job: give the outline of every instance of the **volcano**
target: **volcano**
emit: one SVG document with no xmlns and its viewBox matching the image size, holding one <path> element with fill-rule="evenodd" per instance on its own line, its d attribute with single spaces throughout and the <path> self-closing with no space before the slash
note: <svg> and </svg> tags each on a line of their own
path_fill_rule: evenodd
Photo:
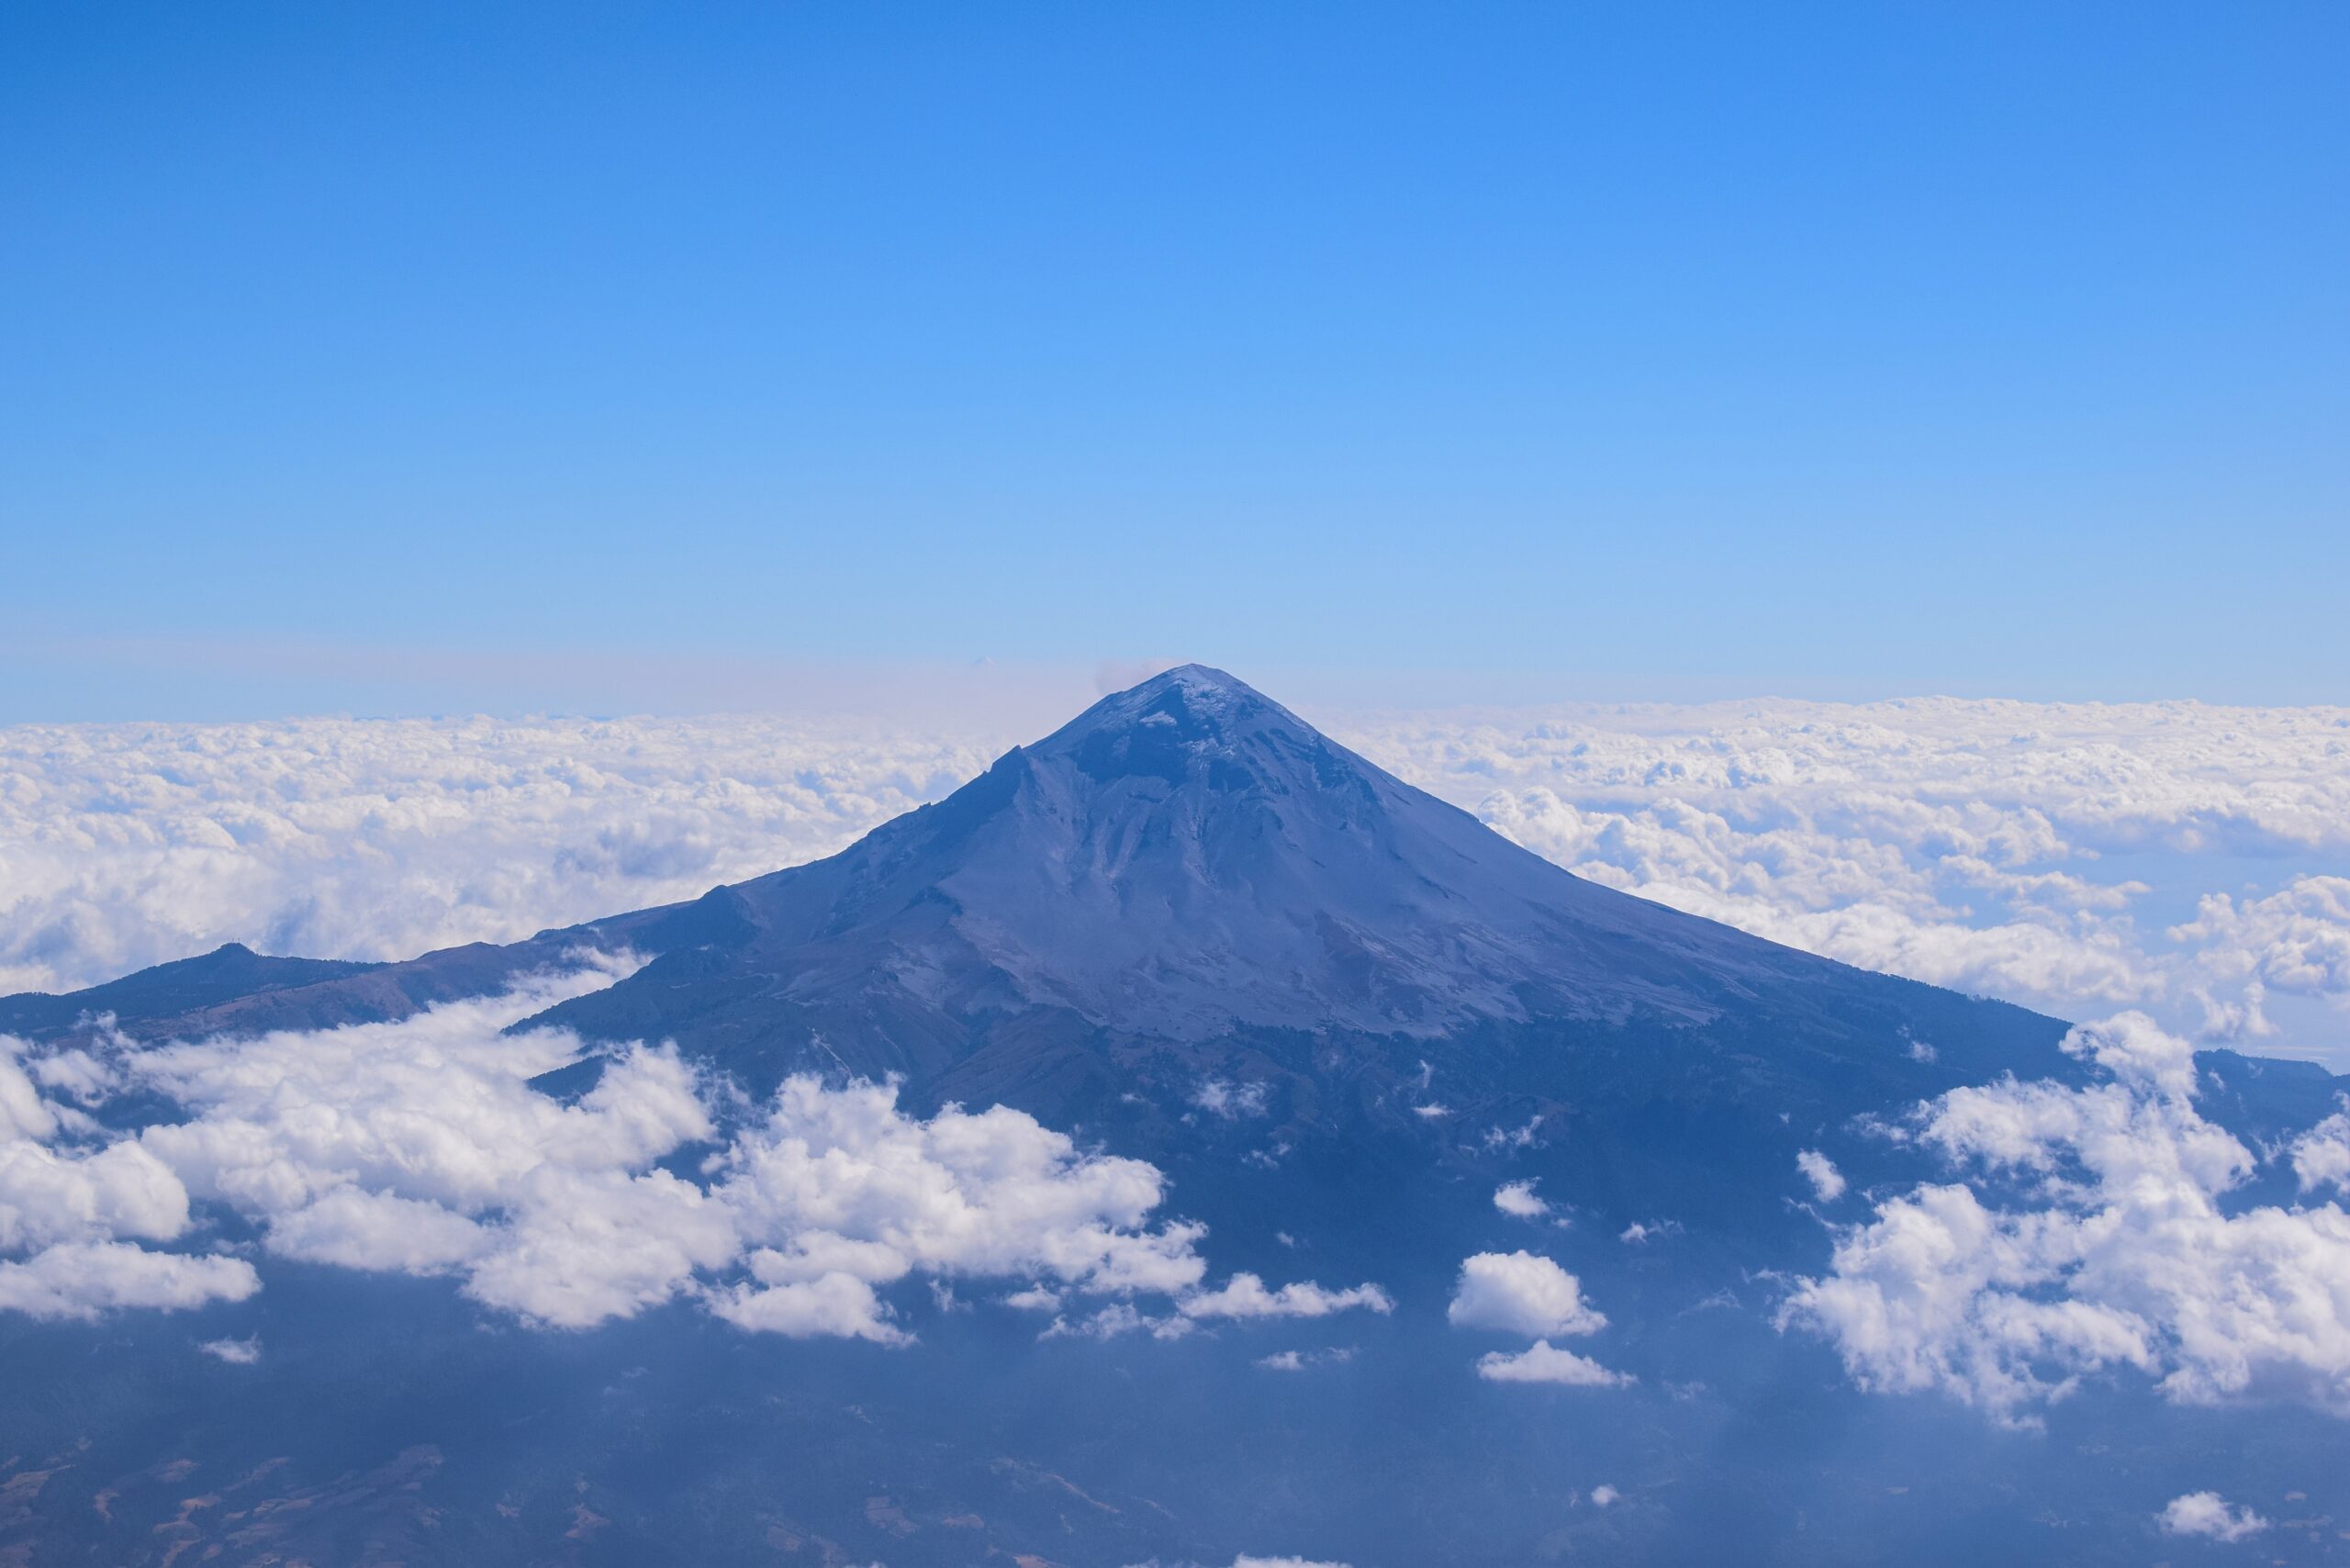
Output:
<svg viewBox="0 0 2350 1568">
<path fill-rule="evenodd" d="M 1677 1066 L 1769 1019 L 1780 1056 L 1925 1084 L 1976 1071 L 2056 1070 L 2060 1025 L 1821 958 L 1579 879 L 1335 743 L 1276 702 L 1224 671 L 1189 664 L 1104 699 L 1050 736 L 1012 751 L 948 798 L 890 822 L 836 856 L 713 890 L 697 902 L 614 916 L 501 947 L 478 945 L 312 979 L 293 960 L 191 960 L 223 976 L 252 975 L 185 1006 L 191 988 L 133 978 L 89 998 L 143 1037 L 189 1036 L 377 1020 L 488 989 L 583 946 L 651 955 L 632 979 L 534 1018 L 599 1039 L 668 1038 L 761 1090 L 797 1070 L 900 1077 L 930 1100 L 999 1100 L 1064 1118 L 1135 1088 L 1136 1071 L 1260 1057 L 1267 1070 L 1352 1083 L 1463 1040 L 1512 1044 L 1523 1077 L 1574 1076 L 1579 1054 L 1637 1036 Z M 77 999 L 24 999 L 25 1022 L 56 1029 Z M 1908 1043 L 1932 1037 L 1939 1071 L 1920 1073 Z"/>
<path fill-rule="evenodd" d="M 731 1064 L 806 1064 L 815 1038 L 854 1071 L 896 1072 L 953 1089 L 1018 1094 L 1035 1078 L 1083 1078 L 1101 1063 L 1077 1060 L 1088 1036 L 1124 1036 L 1199 1046 L 1252 1032 L 1429 1041 L 1477 1025 L 1647 1019 L 1700 1025 L 1731 1008 L 1827 977 L 1819 961 L 1576 879 L 1350 753 L 1235 678 L 1194 664 L 1109 698 L 1036 745 L 1016 749 L 949 799 L 891 823 L 837 857 L 715 891 L 685 916 L 711 939 L 665 956 L 631 981 L 566 1008 L 556 1019 L 592 1035 L 669 1034 Z"/>
</svg>

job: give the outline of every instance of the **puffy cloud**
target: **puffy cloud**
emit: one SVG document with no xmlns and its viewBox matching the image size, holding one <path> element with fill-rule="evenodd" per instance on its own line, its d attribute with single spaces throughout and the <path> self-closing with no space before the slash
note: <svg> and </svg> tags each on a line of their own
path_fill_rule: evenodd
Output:
<svg viewBox="0 0 2350 1568">
<path fill-rule="evenodd" d="M 1538 1339 L 1529 1349 L 1518 1353 L 1490 1352 L 1477 1362 L 1478 1376 L 1489 1381 L 1545 1383 L 1585 1387 L 1623 1386 L 1635 1381 L 1630 1375 L 1615 1372 L 1588 1358 L 1550 1345 L 1547 1339 Z"/>
<path fill-rule="evenodd" d="M 794 1077 L 781 1087 L 767 1122 L 745 1133 L 724 1157 L 717 1197 L 738 1216 L 746 1238 L 779 1247 L 778 1259 L 800 1259 L 803 1273 L 840 1272 L 881 1284 L 912 1270 L 938 1274 L 1044 1278 L 1089 1291 L 1177 1294 L 1196 1287 L 1206 1266 L 1194 1249 L 1202 1228 L 1181 1224 L 1145 1228 L 1165 1193 L 1162 1173 L 1144 1161 L 1080 1153 L 1069 1137 L 1004 1106 L 975 1114 L 950 1105 L 926 1123 L 900 1113 L 893 1086 L 863 1084 L 830 1091 L 811 1077 Z"/>
<path fill-rule="evenodd" d="M 256 1337 L 243 1339 L 220 1338 L 203 1342 L 197 1347 L 201 1352 L 231 1365 L 252 1365 L 259 1361 L 261 1355 L 260 1341 Z"/>
<path fill-rule="evenodd" d="M 1476 1362 L 1477 1376 L 1492 1382 L 1589 1387 L 1620 1386 L 1635 1381 L 1588 1358 L 1551 1345 L 1550 1337 L 1590 1335 L 1605 1327 L 1607 1319 L 1583 1300 L 1578 1280 L 1549 1258 L 1520 1250 L 1510 1253 L 1480 1253 L 1464 1260 L 1447 1316 L 1455 1327 L 1499 1330 L 1526 1336 L 1535 1342 L 1520 1352 L 1490 1351 Z"/>
<path fill-rule="evenodd" d="M 483 1225 L 435 1203 L 343 1186 L 273 1219 L 269 1230 L 270 1249 L 291 1259 L 347 1268 L 429 1275 L 453 1272 L 488 1251 L 495 1243 Z"/>
<path fill-rule="evenodd" d="M 2133 1014 L 2074 1030 L 2065 1048 L 2100 1067 L 2110 1080 L 2082 1087 L 2009 1081 L 1953 1091 L 1919 1108 L 1917 1141 L 1975 1180 L 1924 1184 L 1876 1204 L 1873 1219 L 1840 1232 L 1828 1274 L 1797 1282 L 1779 1318 L 1826 1335 L 1863 1387 L 1887 1392 L 1942 1391 L 2015 1425 L 2034 1422 L 2036 1406 L 2067 1395 L 2084 1375 L 2126 1366 L 2155 1377 L 2168 1398 L 2197 1404 L 2256 1394 L 2290 1394 L 2350 1415 L 2350 1219 L 2337 1204 L 2233 1206 L 2222 1201 L 2257 1168 L 2255 1155 L 2196 1111 L 2190 1047 Z M 2302 1170 L 2322 1171 L 2327 1156 L 2321 1149 Z"/>
<path fill-rule="evenodd" d="M 0 1138 L 36 1140 L 51 1137 L 59 1127 L 55 1110 L 43 1099 L 31 1076 L 16 1058 L 25 1047 L 23 1042 L 0 1036 Z"/>
<path fill-rule="evenodd" d="M 2269 1521 L 2248 1507 L 2232 1507 L 2215 1492 L 2203 1491 L 2178 1495 L 2167 1504 L 2157 1518 L 2161 1529 L 2167 1534 L 2205 1538 L 2229 1543 L 2243 1540 L 2269 1528 Z"/>
<path fill-rule="evenodd" d="M 2066 1054 L 2092 1061 L 2133 1092 L 2176 1103 L 2191 1098 L 2195 1088 L 2194 1047 L 2161 1029 L 2142 1013 L 2127 1013 L 2076 1026 L 2060 1044 Z"/>
<path fill-rule="evenodd" d="M 751 1267 L 759 1286 L 736 1285 L 711 1297 L 711 1310 L 739 1327 L 796 1338 L 826 1337 L 857 1338 L 890 1345 L 906 1343 L 910 1336 L 889 1321 L 891 1313 L 867 1280 L 838 1270 L 806 1278 L 772 1266 L 777 1254 L 764 1251 L 752 1255 Z"/>
<path fill-rule="evenodd" d="M 1534 1193 L 1535 1182 L 1528 1180 L 1505 1183 L 1496 1189 L 1493 1200 L 1495 1207 L 1503 1213 L 1516 1217 L 1531 1219 L 1541 1217 L 1549 1214 L 1551 1205 Z"/>
<path fill-rule="evenodd" d="M 0 1251 L 12 1251 L 68 1239 L 122 1237 L 170 1241 L 185 1230 L 189 1219 L 188 1195 L 180 1182 L 164 1164 L 133 1143 L 117 1143 L 93 1151 L 51 1149 L 24 1137 L 0 1142 Z"/>
<path fill-rule="evenodd" d="M 1393 1305 L 1375 1284 L 1329 1291 L 1310 1281 L 1270 1286 L 1248 1272 L 1205 1292 L 1201 1226 L 1157 1219 L 1167 1182 L 1151 1164 L 1088 1151 L 1019 1111 L 947 1107 L 925 1120 L 901 1111 L 895 1085 L 789 1078 L 770 1103 L 722 1126 L 712 1107 L 733 1102 L 669 1048 L 630 1045 L 606 1054 L 596 1086 L 567 1104 L 532 1087 L 531 1079 L 579 1059 L 587 1047 L 568 1032 L 511 1028 L 555 1002 L 611 982 L 628 960 L 584 958 L 577 972 L 531 978 L 505 995 L 445 1004 L 397 1022 L 162 1045 L 123 1055 L 109 1079 L 168 1099 L 185 1114 L 114 1144 L 60 1144 L 79 1113 L 43 1097 L 18 1053 L 0 1056 L 0 1252 L 44 1249 L 1 1267 L 0 1305 L 50 1316 L 248 1294 L 259 1283 L 248 1263 L 141 1252 L 126 1238 L 172 1240 L 189 1227 L 191 1203 L 225 1204 L 255 1224 L 273 1255 L 353 1269 L 456 1277 L 474 1299 L 542 1326 L 581 1328 L 686 1295 L 744 1329 L 902 1343 L 911 1337 L 881 1290 L 913 1274 L 947 1292 L 957 1278 L 1026 1280 L 1014 1304 L 1058 1311 L 1071 1293 L 1115 1299 L 1047 1334 L 1182 1333 L 1204 1319 L 1304 1317 Z M 691 1181 L 671 1167 L 695 1145 L 709 1148 Z M 1132 1305 L 1136 1294 L 1166 1299 L 1156 1317 Z"/>
<path fill-rule="evenodd" d="M 28 1072 L 43 1090 L 61 1092 L 81 1104 L 94 1104 L 101 1101 L 119 1083 L 115 1069 L 83 1048 L 76 1047 L 41 1055 L 28 1063 Z"/>
<path fill-rule="evenodd" d="M 1802 1282 L 1790 1304 L 1786 1320 L 1812 1324 L 1833 1338 L 1856 1382 L 1874 1393 L 1939 1390 L 2001 1413 L 2071 1391 L 2073 1375 L 2052 1386 L 2034 1369 L 2051 1362 L 2083 1370 L 2120 1360 L 2150 1368 L 2154 1361 L 2143 1324 L 2128 1313 L 2092 1302 L 2037 1299 L 2023 1291 L 2051 1283 L 2062 1266 L 2046 1255 L 2061 1247 L 2061 1225 L 1994 1214 L 1964 1185 L 1930 1185 L 1879 1205 L 1875 1222 L 1857 1229 L 1838 1245 L 1830 1278 Z"/>
<path fill-rule="evenodd" d="M 2338 1112 L 2322 1121 L 2293 1143 L 2288 1153 L 2301 1190 L 2305 1193 L 2326 1184 L 2350 1194 L 2350 1114 Z"/>
<path fill-rule="evenodd" d="M 581 1172 L 543 1167 L 522 1179 L 498 1245 L 471 1265 L 466 1292 L 487 1305 L 509 1310 L 528 1320 L 561 1327 L 584 1327 L 658 1305 L 687 1286 L 698 1270 L 722 1269 L 735 1259 L 741 1244 L 731 1215 L 695 1186 L 665 1170 L 636 1172 L 624 1169 Z"/>
<path fill-rule="evenodd" d="M 2268 991 L 2338 995 L 2350 991 L 2350 878 L 2320 875 L 2296 878 L 2286 889 L 2265 898 L 2238 900 L 2226 893 L 2213 893 L 2200 900 L 2196 919 L 2168 928 L 2173 941 L 2196 943 L 2210 954 L 2206 966 L 2217 978 L 2258 985 L 2262 996 Z"/>
<path fill-rule="evenodd" d="M 505 1034 L 506 1026 L 564 998 L 610 982 L 618 971 L 608 966 L 531 980 L 508 995 L 444 1005 L 403 1021 L 160 1047 L 133 1058 L 136 1078 L 195 1113 L 185 1121 L 146 1127 L 140 1151 L 168 1167 L 201 1198 L 226 1203 L 262 1225 L 271 1251 L 308 1261 L 422 1274 L 459 1272 L 476 1299 L 547 1324 L 579 1327 L 666 1299 L 700 1270 L 722 1265 L 739 1250 L 732 1220 L 699 1189 L 652 1164 L 714 1131 L 692 1073 L 671 1050 L 633 1047 L 615 1057 L 592 1092 L 568 1105 L 536 1092 L 527 1080 L 577 1058 L 580 1042 L 557 1031 Z"/>
<path fill-rule="evenodd" d="M 1589 1495 L 1591 1502 L 1595 1506 L 1603 1508 L 1611 1506 L 1620 1498 L 1620 1493 L 1613 1484 L 1603 1484 L 1593 1488 Z"/>
<path fill-rule="evenodd" d="M 1248 1555 L 1244 1553 L 1236 1558 L 1233 1568 L 1351 1568 L 1348 1563 L 1323 1560 L 1313 1560 L 1293 1556 L 1268 1557 Z"/>
<path fill-rule="evenodd" d="M 1002 1305 L 1018 1310 L 1034 1311 L 1058 1311 L 1066 1300 L 1066 1292 L 1042 1285 L 1032 1285 L 1000 1298 Z"/>
<path fill-rule="evenodd" d="M 217 1301 L 241 1302 L 261 1288 L 252 1265 L 240 1259 L 160 1252 L 117 1241 L 70 1242 L 48 1248 L 25 1260 L 0 1261 L 0 1311 L 17 1311 L 39 1318 L 94 1318 L 106 1311 L 133 1308 L 187 1309 Z"/>
<path fill-rule="evenodd" d="M 211 1300 L 241 1298 L 258 1283 L 249 1265 L 235 1260 L 189 1257 L 139 1248 L 137 1240 L 169 1242 L 181 1237 L 191 1222 L 189 1193 L 172 1170 L 133 1141 L 106 1142 L 88 1118 L 43 1098 L 35 1081 L 49 1079 L 42 1058 L 25 1058 L 22 1042 L 0 1039 L 0 1308 L 43 1317 L 92 1317 L 116 1308 L 194 1306 Z"/>
<path fill-rule="evenodd" d="M 1490 1329 L 1534 1337 L 1588 1335 L 1605 1327 L 1607 1319 L 1583 1300 L 1577 1278 L 1549 1258 L 1520 1250 L 1509 1253 L 1486 1252 L 1464 1260 L 1455 1293 L 1448 1310 L 1448 1320 L 1457 1327 Z"/>
<path fill-rule="evenodd" d="M 1796 1155 L 1796 1164 L 1800 1172 L 1810 1185 L 1818 1201 L 1831 1204 L 1847 1191 L 1848 1182 L 1826 1155 L 1817 1150 L 1806 1149 Z"/>
</svg>

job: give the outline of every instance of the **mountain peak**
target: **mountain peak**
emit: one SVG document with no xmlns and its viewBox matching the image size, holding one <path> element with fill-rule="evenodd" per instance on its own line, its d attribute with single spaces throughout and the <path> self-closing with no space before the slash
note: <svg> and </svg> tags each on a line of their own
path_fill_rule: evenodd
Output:
<svg viewBox="0 0 2350 1568">
<path fill-rule="evenodd" d="M 1067 767 L 1094 782 L 1161 780 L 1172 786 L 1196 785 L 1224 795 L 1257 786 L 1279 794 L 1326 792 L 1360 801 L 1366 791 L 1369 765 L 1341 749 L 1298 716 L 1226 671 L 1188 663 L 1104 698 L 1024 753 L 1031 765 Z"/>
<path fill-rule="evenodd" d="M 1033 749 L 1048 752 L 1071 750 L 1095 736 L 1151 729 L 1172 733 L 1172 737 L 1190 742 L 1229 742 L 1244 730 L 1269 721 L 1294 731 L 1311 734 L 1310 726 L 1251 687 L 1226 672 L 1200 664 L 1182 664 L 1129 688 L 1103 698 Z"/>
<path fill-rule="evenodd" d="M 1255 696 L 1261 696 L 1245 683 L 1225 671 L 1197 662 L 1187 662 L 1161 671 L 1131 688 L 1128 691 L 1139 691 L 1170 686 L 1178 686 L 1189 689 L 1215 689 L 1243 692 Z"/>
</svg>

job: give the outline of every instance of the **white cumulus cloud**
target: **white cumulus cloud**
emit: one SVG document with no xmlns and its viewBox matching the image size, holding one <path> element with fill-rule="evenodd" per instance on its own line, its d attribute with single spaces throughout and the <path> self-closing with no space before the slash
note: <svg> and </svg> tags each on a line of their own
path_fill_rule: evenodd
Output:
<svg viewBox="0 0 2350 1568">
<path fill-rule="evenodd" d="M 1589 1387 L 1621 1386 L 1636 1380 L 1585 1357 L 1551 1345 L 1551 1337 L 1590 1336 L 1606 1327 L 1606 1318 L 1583 1299 L 1579 1281 L 1551 1259 L 1520 1249 L 1511 1253 L 1483 1252 L 1464 1260 L 1447 1316 L 1454 1327 L 1494 1330 L 1525 1336 L 1535 1342 L 1520 1352 L 1490 1351 L 1476 1362 L 1477 1376 L 1492 1382 Z"/>
<path fill-rule="evenodd" d="M 92 1318 L 117 1309 L 186 1309 L 215 1302 L 242 1301 L 259 1290 L 259 1280 L 251 1264 L 240 1259 L 160 1252 L 118 1241 L 65 1243 L 49 1247 L 24 1260 L 0 1260 L 0 1311 L 13 1311 L 41 1318 Z"/>
<path fill-rule="evenodd" d="M 259 1286 L 252 1267 L 241 1260 L 189 1256 L 141 1247 L 139 1242 L 168 1243 L 181 1238 L 191 1225 L 190 1195 L 177 1174 L 134 1141 L 110 1138 L 73 1107 L 58 1105 L 40 1093 L 44 1061 L 22 1042 L 0 1036 L 0 1308 L 39 1317 L 91 1317 L 116 1308 L 196 1306 L 214 1300 L 241 1300 Z"/>
<path fill-rule="evenodd" d="M 2248 1507 L 2232 1507 L 2219 1494 L 2209 1490 L 2183 1495 L 2169 1501 L 2158 1517 L 2160 1527 L 2166 1534 L 2204 1538 L 2229 1543 L 2243 1540 L 2269 1528 L 2269 1521 Z"/>
<path fill-rule="evenodd" d="M 1150 1163 L 1088 1151 L 1022 1112 L 949 1106 L 924 1119 L 901 1110 L 895 1085 L 791 1078 L 754 1114 L 722 1114 L 734 1097 L 666 1047 L 632 1044 L 607 1053 L 595 1086 L 568 1103 L 539 1092 L 530 1080 L 580 1059 L 588 1047 L 565 1031 L 511 1027 L 556 1002 L 612 982 L 630 961 L 584 955 L 576 972 L 529 978 L 505 995 L 443 1004 L 396 1022 L 117 1049 L 106 1080 L 163 1097 L 179 1110 L 129 1137 L 105 1141 L 87 1114 L 42 1092 L 46 1058 L 18 1041 L 0 1052 L 0 1306 L 50 1316 L 242 1298 L 260 1285 L 248 1261 L 141 1249 L 188 1232 L 193 1210 L 218 1204 L 252 1223 L 269 1254 L 341 1268 L 453 1277 L 474 1299 L 537 1325 L 578 1329 L 684 1296 L 744 1329 L 904 1343 L 911 1336 L 885 1292 L 912 1275 L 946 1293 L 957 1279 L 1026 1282 L 1013 1302 L 1056 1311 L 1074 1294 L 1103 1304 L 1047 1333 L 1184 1332 L 1203 1320 L 1295 1318 L 1393 1306 L 1376 1284 L 1328 1290 L 1309 1280 L 1271 1285 L 1246 1271 L 1208 1291 L 1200 1225 L 1158 1219 L 1167 1182 Z M 665 1163 L 700 1148 L 692 1180 Z M 1155 1317 L 1133 1304 L 1136 1296 L 1167 1303 Z"/>
<path fill-rule="evenodd" d="M 2335 1203 L 2242 1205 L 2222 1202 L 2254 1172 L 2261 1158 L 2197 1112 L 2191 1046 L 2134 1014 L 2073 1030 L 2065 1049 L 2101 1069 L 2106 1079 L 2087 1087 L 2011 1081 L 1955 1090 L 1920 1107 L 1915 1137 L 1963 1179 L 1922 1184 L 1876 1204 L 1873 1218 L 1841 1232 L 1828 1274 L 1798 1282 L 1780 1317 L 1827 1336 L 1862 1386 L 1886 1392 L 1940 1391 L 2019 1425 L 2095 1373 L 2126 1367 L 2154 1378 L 2169 1399 L 2201 1404 L 2255 1394 L 2295 1396 L 2350 1415 L 2350 1217 Z"/>
<path fill-rule="evenodd" d="M 1535 1182 L 1528 1180 L 1505 1183 L 1496 1189 L 1493 1200 L 1495 1207 L 1503 1213 L 1519 1218 L 1539 1218 L 1549 1214 L 1551 1205 L 1534 1192 Z"/>
<path fill-rule="evenodd" d="M 724 1263 L 736 1250 L 733 1223 L 696 1187 L 652 1166 L 660 1158 L 714 1131 L 691 1070 L 670 1050 L 633 1047 L 615 1058 L 594 1090 L 568 1106 L 535 1091 L 526 1081 L 578 1058 L 579 1041 L 555 1030 L 505 1035 L 507 1025 L 615 978 L 611 968 L 589 968 L 561 978 L 540 978 L 504 996 L 442 1005 L 400 1022 L 162 1046 L 132 1058 L 137 1078 L 195 1113 L 185 1120 L 145 1128 L 140 1145 L 203 1199 L 222 1202 L 263 1226 L 265 1245 L 279 1255 L 352 1268 L 463 1275 L 468 1294 L 540 1323 L 580 1327 L 668 1299 L 699 1270 Z"/>
<path fill-rule="evenodd" d="M 2288 1155 L 2303 1193 L 2326 1185 L 2350 1195 L 2350 1114 L 2335 1112 L 2292 1143 Z"/>
<path fill-rule="evenodd" d="M 1590 1335 L 1606 1327 L 1606 1318 L 1584 1301 L 1577 1278 L 1550 1259 L 1520 1249 L 1510 1253 L 1484 1252 L 1464 1259 L 1447 1319 L 1457 1327 L 1497 1330 L 1534 1337 Z"/>
<path fill-rule="evenodd" d="M 1478 1376 L 1494 1382 L 1547 1383 L 1583 1387 L 1623 1386 L 1636 1381 L 1628 1374 L 1615 1372 L 1588 1358 L 1550 1345 L 1547 1339 L 1538 1339 L 1530 1348 L 1517 1353 L 1490 1352 L 1477 1362 Z"/>
</svg>

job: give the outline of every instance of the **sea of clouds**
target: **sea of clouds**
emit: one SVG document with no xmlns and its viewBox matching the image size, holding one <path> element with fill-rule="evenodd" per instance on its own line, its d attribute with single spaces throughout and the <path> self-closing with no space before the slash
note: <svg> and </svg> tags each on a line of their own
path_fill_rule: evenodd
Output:
<svg viewBox="0 0 2350 1568">
<path fill-rule="evenodd" d="M 1858 705 L 1792 702 L 1310 715 L 1339 739 L 1579 874 L 1840 959 L 2080 1018 L 2134 1006 L 2189 1037 L 2350 1064 L 2350 709 L 2228 709 L 2193 703 L 2053 704 L 1936 699 Z M 837 850 L 884 819 L 947 792 L 1022 736 L 769 717 L 531 721 L 313 719 L 264 723 L 26 726 L 0 729 L 0 991 L 73 989 L 234 940 L 274 953 L 390 959 L 463 941 L 496 940 L 669 900 Z"/>
</svg>

